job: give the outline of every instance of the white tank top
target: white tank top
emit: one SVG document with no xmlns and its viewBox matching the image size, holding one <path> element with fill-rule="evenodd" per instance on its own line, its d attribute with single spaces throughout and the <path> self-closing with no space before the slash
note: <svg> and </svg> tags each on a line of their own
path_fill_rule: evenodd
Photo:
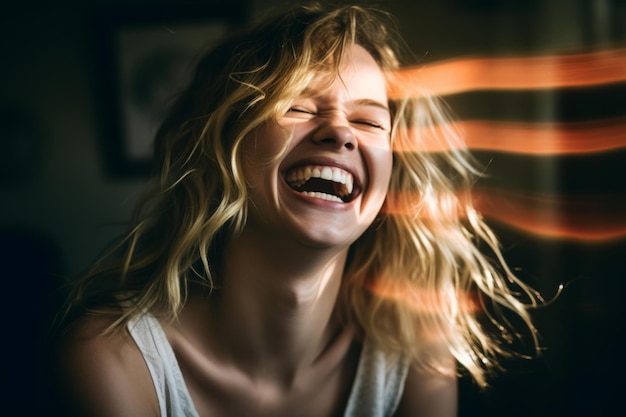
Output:
<svg viewBox="0 0 626 417">
<path fill-rule="evenodd" d="M 132 321 L 128 326 L 130 334 L 141 351 L 150 373 L 158 398 L 161 417 L 199 417 L 186 386 L 174 353 L 158 320 L 150 315 L 144 315 Z M 391 363 L 383 353 L 375 349 L 366 341 L 363 346 L 356 375 L 343 417 L 391 417 L 398 406 L 403 390 L 408 368 L 408 361 L 404 360 Z"/>
</svg>

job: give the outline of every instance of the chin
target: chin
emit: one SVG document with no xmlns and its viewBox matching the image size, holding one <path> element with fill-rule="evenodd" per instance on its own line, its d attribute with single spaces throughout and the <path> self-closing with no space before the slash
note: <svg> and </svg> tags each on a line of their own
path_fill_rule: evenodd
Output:
<svg viewBox="0 0 626 417">
<path fill-rule="evenodd" d="M 351 233 L 345 230 L 341 231 L 336 228 L 332 228 L 328 226 L 324 227 L 320 227 L 318 225 L 301 231 L 297 234 L 296 241 L 306 247 L 317 249 L 331 249 L 335 248 L 340 251 L 349 247 L 364 233 L 365 230 Z"/>
</svg>

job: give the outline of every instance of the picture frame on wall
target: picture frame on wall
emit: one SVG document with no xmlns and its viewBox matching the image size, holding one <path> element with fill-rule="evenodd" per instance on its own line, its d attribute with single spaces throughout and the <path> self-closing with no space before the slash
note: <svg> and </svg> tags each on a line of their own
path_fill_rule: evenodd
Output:
<svg viewBox="0 0 626 417">
<path fill-rule="evenodd" d="M 115 177 L 146 176 L 151 174 L 154 136 L 169 107 L 176 96 L 189 82 L 195 63 L 202 53 L 222 38 L 246 22 L 246 10 L 244 2 L 233 1 L 219 7 L 206 5 L 190 7 L 179 6 L 175 8 L 102 13 L 98 16 L 94 26 L 96 38 L 96 68 L 98 72 L 99 98 L 102 107 L 100 129 L 107 173 Z"/>
</svg>

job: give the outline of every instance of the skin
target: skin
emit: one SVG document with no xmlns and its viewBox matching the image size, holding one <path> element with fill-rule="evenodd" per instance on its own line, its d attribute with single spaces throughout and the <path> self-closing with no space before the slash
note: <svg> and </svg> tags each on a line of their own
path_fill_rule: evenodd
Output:
<svg viewBox="0 0 626 417">
<path fill-rule="evenodd" d="M 334 311 L 349 246 L 371 225 L 383 204 L 392 169 L 392 154 L 389 143 L 390 118 L 383 74 L 371 56 L 359 45 L 348 46 L 339 75 L 330 86 L 321 79 L 313 83 L 305 95 L 295 100 L 290 110 L 278 121 L 268 121 L 247 140 L 244 151 L 251 205 L 249 220 L 242 234 L 229 242 L 225 250 L 221 271 L 224 287 L 210 296 L 193 290 L 177 322 L 163 325 L 180 365 L 185 381 L 200 416 L 341 416 L 357 369 L 360 345 L 352 329 L 339 326 Z M 104 416 L 159 416 L 158 404 L 148 371 L 133 340 L 119 335 L 106 339 L 97 332 L 107 323 L 91 318 L 77 328 L 61 350 L 61 365 L 66 378 L 64 385 L 75 400 L 77 415 Z M 342 167 L 356 175 L 359 192 L 355 199 L 347 203 L 333 202 L 300 194 L 288 185 L 285 176 L 294 167 L 309 164 Z M 427 376 L 412 368 L 398 415 L 428 415 L 443 417 L 456 415 L 456 378 Z M 273 158 L 292 133 L 287 150 L 278 159 Z"/>
</svg>

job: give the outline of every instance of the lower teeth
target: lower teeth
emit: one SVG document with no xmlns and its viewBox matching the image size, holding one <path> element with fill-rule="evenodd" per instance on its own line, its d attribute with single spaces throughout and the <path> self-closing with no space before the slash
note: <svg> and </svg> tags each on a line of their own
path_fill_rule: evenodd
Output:
<svg viewBox="0 0 626 417">
<path fill-rule="evenodd" d="M 330 201 L 340 202 L 344 202 L 340 198 L 334 195 L 329 194 L 320 192 L 312 192 L 304 191 L 303 194 L 313 197 L 322 199 Z"/>
</svg>

